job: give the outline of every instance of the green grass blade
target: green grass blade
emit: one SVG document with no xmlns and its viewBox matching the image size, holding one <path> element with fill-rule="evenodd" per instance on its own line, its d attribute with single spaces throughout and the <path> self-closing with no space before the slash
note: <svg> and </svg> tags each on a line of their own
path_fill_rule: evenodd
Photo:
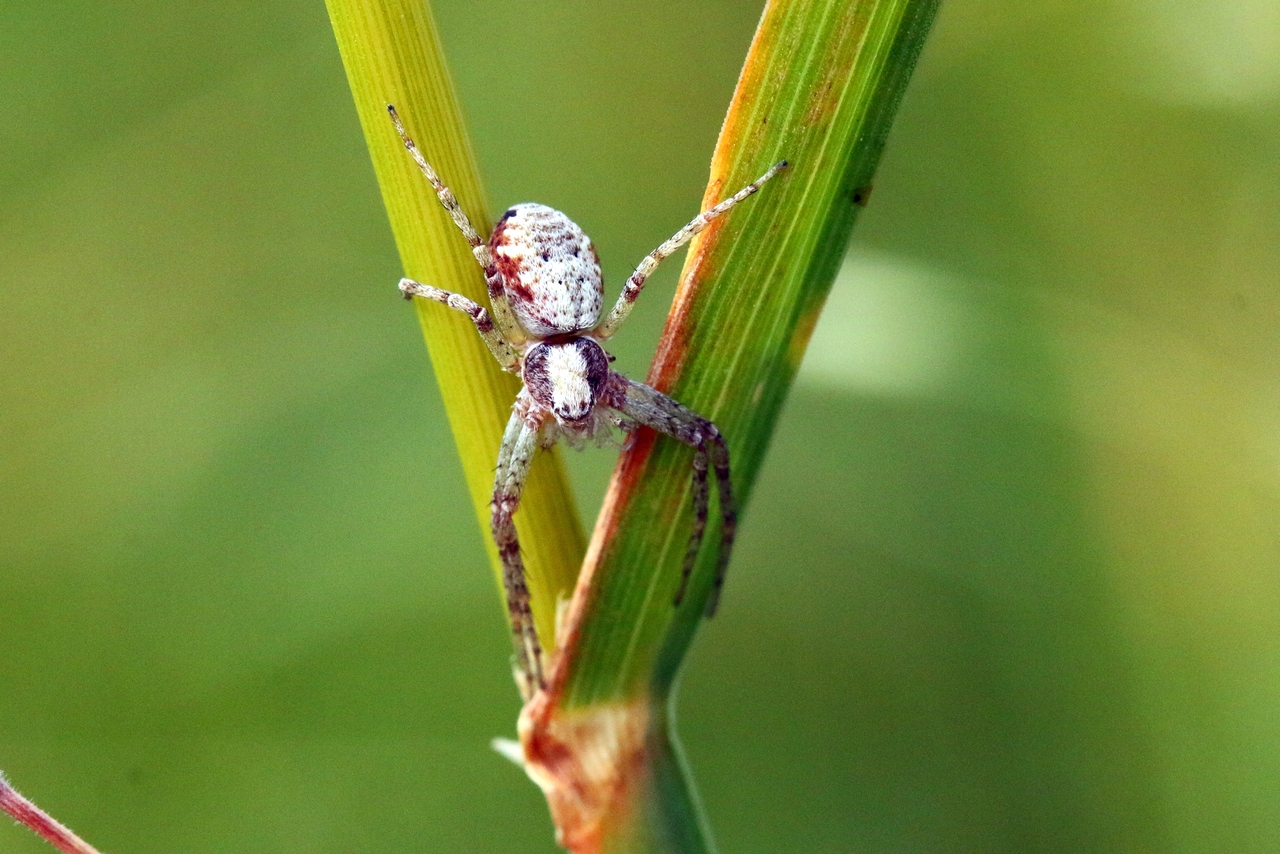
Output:
<svg viewBox="0 0 1280 854">
<path fill-rule="evenodd" d="M 648 382 L 715 421 L 731 445 L 734 491 L 745 506 L 778 415 L 836 271 L 857 213 L 865 201 L 888 130 L 938 5 L 937 0 L 781 0 L 768 5 L 744 69 L 714 157 L 704 207 L 737 190 L 778 160 L 789 159 L 793 166 L 692 244 L 680 285 Z M 582 595 L 563 686 L 566 708 L 630 698 L 650 690 L 664 696 L 696 628 L 713 575 L 714 549 L 705 548 L 686 600 L 678 610 L 671 607 L 692 518 L 689 491 L 691 451 L 645 429 L 618 463 L 583 571 L 590 574 L 590 595 Z M 733 607 L 732 571 L 725 602 Z"/>
<path fill-rule="evenodd" d="M 715 420 L 731 443 L 736 493 L 744 506 L 772 429 L 868 188 L 890 123 L 936 9 L 938 0 L 779 0 L 767 6 L 717 147 L 705 204 L 710 205 L 749 182 L 779 159 L 792 160 L 791 170 L 692 244 L 677 298 L 648 382 Z M 682 608 L 670 606 L 691 521 L 688 450 L 643 431 L 619 461 L 573 601 L 549 689 L 525 707 L 520 726 L 526 759 L 545 788 L 563 842 L 576 851 L 707 851 L 711 844 L 668 723 L 667 699 L 671 683 L 698 624 L 713 573 L 714 549 L 706 549 Z M 406 271 L 414 278 L 482 300 L 483 284 L 471 256 L 400 146 L 383 114 L 387 103 L 396 103 L 416 139 L 477 224 L 490 222 L 428 10 L 417 2 L 328 0 L 330 14 Z M 419 312 L 478 514 L 486 522 L 493 457 L 516 384 L 499 372 L 468 321 L 438 305 L 421 305 Z M 583 541 L 555 457 L 545 455 L 518 517 L 540 636 L 550 645 L 555 600 L 572 584 Z"/>
<path fill-rule="evenodd" d="M 704 209 L 738 190 L 781 159 L 793 167 L 694 241 L 648 382 L 718 423 L 732 450 L 734 490 L 744 507 L 781 408 L 839 264 L 858 211 L 864 204 L 889 128 L 939 4 L 937 0 L 775 0 L 766 7 L 715 151 Z M 683 605 L 672 607 L 693 518 L 690 498 L 691 450 L 642 429 L 618 462 L 565 623 L 565 634 L 548 690 L 525 707 L 520 724 L 527 760 L 541 776 L 557 825 L 572 851 L 703 852 L 713 848 L 670 725 L 670 688 L 702 615 L 715 573 L 715 548 L 704 548 Z"/>
<path fill-rule="evenodd" d="M 328 10 L 406 275 L 411 278 L 462 294 L 487 306 L 483 277 L 466 244 L 400 142 L 387 115 L 386 106 L 394 103 L 420 149 L 454 192 L 471 221 L 483 235 L 494 222 L 486 210 L 482 186 L 428 4 L 420 0 L 327 0 Z M 501 564 L 489 530 L 489 506 L 496 455 L 519 381 L 499 369 L 468 318 L 441 305 L 418 300 L 416 309 L 493 568 L 501 591 Z M 581 562 L 585 539 L 557 451 L 537 459 L 516 520 L 539 634 L 548 650 L 553 647 L 556 601 L 570 594 Z M 395 282 L 386 282 L 385 299 L 396 299 Z M 405 437 L 406 446 L 424 437 Z"/>
</svg>

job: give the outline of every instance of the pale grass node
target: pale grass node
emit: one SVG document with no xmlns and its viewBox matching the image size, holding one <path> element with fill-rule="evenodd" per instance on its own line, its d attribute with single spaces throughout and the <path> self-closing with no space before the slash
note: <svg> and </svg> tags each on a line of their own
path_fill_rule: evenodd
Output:
<svg viewBox="0 0 1280 854">
<path fill-rule="evenodd" d="M 468 315 L 501 367 L 523 380 L 498 453 L 491 510 L 492 533 L 500 555 L 515 650 L 517 676 L 526 699 L 545 685 L 542 652 L 530 608 L 530 597 L 513 520 L 535 451 L 562 438 L 575 447 L 615 427 L 628 431 L 644 425 L 693 448 L 692 487 L 694 519 L 680 580 L 671 597 L 675 606 L 680 606 L 703 539 L 709 511 L 708 471 L 714 471 L 720 504 L 721 530 L 716 574 L 704 613 L 710 617 L 716 609 L 735 534 L 736 518 L 727 445 L 716 425 L 657 390 L 612 371 L 603 344 L 627 318 L 648 277 L 659 264 L 732 207 L 752 195 L 788 164 L 781 161 L 734 195 L 704 211 L 643 259 L 628 279 L 611 311 L 602 322 L 603 280 L 595 247 L 582 229 L 561 212 L 539 204 L 521 203 L 504 212 L 487 242 L 480 237 L 451 192 L 416 147 L 392 105 L 387 109 L 401 140 L 467 242 L 484 273 L 491 310 L 457 294 L 405 278 L 398 285 L 403 295 L 436 301 Z"/>
</svg>

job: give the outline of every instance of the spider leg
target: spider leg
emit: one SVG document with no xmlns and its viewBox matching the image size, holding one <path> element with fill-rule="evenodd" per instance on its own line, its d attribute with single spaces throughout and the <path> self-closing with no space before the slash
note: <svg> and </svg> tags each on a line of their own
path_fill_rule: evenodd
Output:
<svg viewBox="0 0 1280 854">
<path fill-rule="evenodd" d="M 727 571 L 729 558 L 736 533 L 737 514 L 731 488 L 728 446 L 713 424 L 715 435 L 714 441 L 708 443 L 712 465 L 715 470 L 720 503 L 722 511 L 722 535 L 713 587 L 706 604 L 705 614 L 709 618 L 714 616 L 718 607 Z"/>
<path fill-rule="evenodd" d="M 772 178 L 787 165 L 787 161 L 782 161 L 769 169 L 766 173 L 731 197 L 704 211 L 643 259 L 627 281 L 618 300 L 605 321 L 597 326 L 594 334 L 597 338 L 606 339 L 612 336 L 629 314 L 647 279 L 661 261 L 670 256 L 693 237 L 702 231 L 713 221 L 730 210 L 734 206 L 757 192 L 763 184 Z"/>
<path fill-rule="evenodd" d="M 708 513 L 707 473 L 709 467 L 714 470 L 717 483 L 721 514 L 721 539 L 714 582 L 705 609 L 707 617 L 713 616 L 717 608 L 736 532 L 736 507 L 732 492 L 728 447 L 715 424 L 685 407 L 670 397 L 646 385 L 631 380 L 614 373 L 614 382 L 625 384 L 625 396 L 614 406 L 632 421 L 648 426 L 695 449 L 692 480 L 695 519 L 683 566 L 681 582 L 674 598 L 675 606 L 681 602 L 701 544 Z"/>
<path fill-rule="evenodd" d="M 480 334 L 503 369 L 518 374 L 519 366 L 519 357 L 515 348 L 497 329 L 488 311 L 473 301 L 461 295 L 423 284 L 404 277 L 398 287 L 407 300 L 417 296 L 436 301 L 470 316 Z"/>
<path fill-rule="evenodd" d="M 404 145 L 436 193 L 442 205 L 471 247 L 472 253 L 483 270 L 487 289 L 493 311 L 493 320 L 498 330 L 507 341 L 517 341 L 523 339 L 523 331 L 513 314 L 505 294 L 503 277 L 496 264 L 489 246 L 479 235 L 462 209 L 452 191 L 446 186 L 420 152 L 412 139 L 408 135 L 394 107 L 388 104 L 388 113 Z"/>
<path fill-rule="evenodd" d="M 509 419 L 498 456 L 491 510 L 492 533 L 503 565 L 503 579 L 512 630 L 521 691 L 526 700 L 537 690 L 545 686 L 542 664 L 542 654 L 530 605 L 530 595 L 526 582 L 513 516 L 518 508 L 522 491 L 538 443 L 539 425 L 529 422 L 524 415 L 516 411 Z"/>
<path fill-rule="evenodd" d="M 694 511 L 694 522 L 682 569 L 682 576 L 673 603 L 677 607 L 682 602 L 701 544 L 705 530 L 709 509 L 708 468 L 708 455 L 704 447 L 697 447 L 695 451 L 693 462 L 692 487 L 692 499 Z"/>
</svg>

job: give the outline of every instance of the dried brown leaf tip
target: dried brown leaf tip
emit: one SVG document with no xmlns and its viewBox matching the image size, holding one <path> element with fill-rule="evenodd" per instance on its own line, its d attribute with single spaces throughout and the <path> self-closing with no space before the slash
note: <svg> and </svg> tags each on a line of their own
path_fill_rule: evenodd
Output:
<svg viewBox="0 0 1280 854">
<path fill-rule="evenodd" d="M 649 723 L 648 698 L 565 711 L 556 705 L 554 697 L 542 691 L 523 708 L 518 725 L 525 771 L 546 795 L 556 829 L 558 844 L 574 854 L 596 854 L 603 851 L 606 839 L 617 834 L 633 817 L 629 810 L 637 801 L 634 791 L 647 777 L 646 735 Z"/>
</svg>

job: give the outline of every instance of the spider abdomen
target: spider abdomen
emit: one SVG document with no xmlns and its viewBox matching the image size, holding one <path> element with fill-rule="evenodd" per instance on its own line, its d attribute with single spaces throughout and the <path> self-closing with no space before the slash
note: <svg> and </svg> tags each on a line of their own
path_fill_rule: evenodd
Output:
<svg viewBox="0 0 1280 854">
<path fill-rule="evenodd" d="M 591 328 L 598 322 L 603 300 L 603 284 L 599 261 L 592 243 L 583 230 L 564 214 L 544 205 L 527 203 L 511 207 L 497 223 L 490 239 L 490 246 L 504 281 L 504 289 L 512 310 L 525 330 L 535 337 L 570 334 Z"/>
</svg>

